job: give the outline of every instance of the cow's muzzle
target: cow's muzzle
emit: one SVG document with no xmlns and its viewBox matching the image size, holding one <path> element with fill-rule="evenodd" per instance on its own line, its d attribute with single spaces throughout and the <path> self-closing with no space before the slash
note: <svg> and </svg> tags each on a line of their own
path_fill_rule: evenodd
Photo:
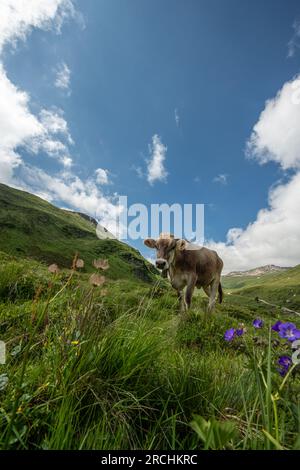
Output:
<svg viewBox="0 0 300 470">
<path fill-rule="evenodd" d="M 161 270 L 167 269 L 168 267 L 168 262 L 164 259 L 157 259 L 155 263 L 157 268 Z"/>
</svg>

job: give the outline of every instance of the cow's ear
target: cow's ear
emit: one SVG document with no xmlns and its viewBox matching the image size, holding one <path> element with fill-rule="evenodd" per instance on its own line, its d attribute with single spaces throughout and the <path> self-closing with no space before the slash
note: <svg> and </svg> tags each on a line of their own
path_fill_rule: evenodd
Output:
<svg viewBox="0 0 300 470">
<path fill-rule="evenodd" d="M 156 248 L 156 240 L 148 238 L 149 239 L 145 239 L 144 242 L 145 245 L 150 248 Z"/>
<path fill-rule="evenodd" d="M 179 239 L 176 244 L 177 248 L 181 251 L 185 250 L 187 246 L 187 242 L 185 240 L 181 239 Z"/>
</svg>

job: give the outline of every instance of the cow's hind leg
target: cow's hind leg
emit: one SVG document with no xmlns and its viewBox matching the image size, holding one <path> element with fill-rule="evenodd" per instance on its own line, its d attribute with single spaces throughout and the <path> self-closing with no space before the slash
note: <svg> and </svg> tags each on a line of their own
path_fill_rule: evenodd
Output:
<svg viewBox="0 0 300 470">
<path fill-rule="evenodd" d="M 210 285 L 206 286 L 202 286 L 203 290 L 207 296 L 209 300 L 211 293 L 211 289 Z M 206 311 L 208 310 L 208 302 L 207 304 Z"/>
<path fill-rule="evenodd" d="M 216 279 L 214 279 L 210 285 L 210 293 L 208 307 L 207 311 L 210 313 L 212 312 L 215 306 L 216 301 L 216 297 L 218 289 L 219 283 L 220 282 L 218 278 Z"/>
</svg>

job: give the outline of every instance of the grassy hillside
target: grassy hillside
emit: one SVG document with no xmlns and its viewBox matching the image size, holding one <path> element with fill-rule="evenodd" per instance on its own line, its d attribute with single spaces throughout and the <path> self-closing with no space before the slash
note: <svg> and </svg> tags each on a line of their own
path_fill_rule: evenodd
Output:
<svg viewBox="0 0 300 470">
<path fill-rule="evenodd" d="M 93 223 L 77 214 L 65 212 L 31 195 L 0 185 L 0 337 L 6 346 L 6 362 L 0 365 L 0 449 L 300 449 L 300 374 L 298 365 L 290 366 L 286 375 L 279 375 L 279 358 L 292 355 L 291 344 L 270 328 L 279 319 L 292 321 L 300 329 L 300 318 L 291 314 L 283 318 L 280 308 L 269 308 L 255 301 L 255 296 L 299 309 L 299 288 L 300 266 L 280 274 L 267 275 L 260 279 L 222 279 L 225 290 L 224 301 L 210 317 L 206 313 L 207 298 L 199 290 L 194 297 L 191 310 L 185 315 L 179 314 L 177 296 L 166 280 L 156 277 L 139 253 L 119 241 L 97 240 Z M 101 257 L 109 260 L 110 268 L 99 273 L 103 276 L 97 286 L 90 283 L 90 276 L 99 272 L 92 265 L 92 259 Z M 76 250 L 85 262 L 85 269 L 69 269 Z M 53 275 L 48 270 L 48 263 L 57 262 L 63 269 Z M 225 341 L 224 334 L 234 328 L 235 334 L 231 341 Z M 252 325 L 255 318 L 264 321 L 260 329 Z"/>
<path fill-rule="evenodd" d="M 194 297 L 192 310 L 185 316 L 179 315 L 176 295 L 163 279 L 152 285 L 130 279 L 107 279 L 102 287 L 94 287 L 89 284 L 90 273 L 65 270 L 51 275 L 45 265 L 33 260 L 27 260 L 0 253 L 0 339 L 6 342 L 6 364 L 0 365 L 0 448 L 23 449 L 249 449 L 300 448 L 300 380 L 295 368 L 284 380 L 277 372 L 277 362 L 280 354 L 289 354 L 290 346 L 284 341 L 278 342 L 278 334 L 272 331 L 269 344 L 268 326 L 280 318 L 280 312 L 269 312 L 259 305 L 253 306 L 246 295 L 240 304 L 227 295 L 224 302 L 210 318 L 205 315 L 206 299 L 199 295 Z M 241 322 L 247 330 L 244 335 L 229 343 L 223 340 L 225 331 L 232 327 L 237 328 Z M 264 327 L 256 331 L 251 322 L 257 317 L 264 320 Z"/>
<path fill-rule="evenodd" d="M 267 274 L 258 277 L 248 276 L 232 276 L 228 277 L 224 276 L 222 280 L 222 284 L 227 291 L 227 294 L 231 295 L 233 300 L 234 296 L 238 296 L 238 301 L 241 302 L 241 297 L 246 298 L 247 303 L 253 301 L 255 297 L 259 297 L 272 303 L 278 303 L 278 305 L 297 310 L 300 310 L 300 265 L 282 272 Z"/>
<path fill-rule="evenodd" d="M 21 257 L 29 257 L 49 264 L 56 263 L 61 267 L 70 268 L 74 256 L 77 251 L 80 257 L 84 259 L 85 263 L 84 270 L 91 271 L 92 262 L 96 258 L 105 258 L 109 260 L 110 268 L 108 276 L 114 279 L 125 278 L 134 278 L 149 281 L 153 280 L 155 271 L 152 265 L 143 258 L 138 251 L 116 240 L 99 240 L 96 236 L 94 224 L 79 214 L 62 210 L 31 194 L 0 184 L 0 250 L 9 254 Z"/>
</svg>

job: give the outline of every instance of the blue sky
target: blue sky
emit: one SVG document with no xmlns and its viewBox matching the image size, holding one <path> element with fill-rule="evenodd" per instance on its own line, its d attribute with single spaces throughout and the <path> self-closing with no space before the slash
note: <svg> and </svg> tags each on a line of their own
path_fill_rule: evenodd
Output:
<svg viewBox="0 0 300 470">
<path fill-rule="evenodd" d="M 26 17 L 24 12 L 19 11 L 19 21 L 7 32 L 1 23 L 3 34 L 1 58 L 3 73 L 9 82 L 5 86 L 5 92 L 17 95 L 16 119 L 22 105 L 27 115 L 21 123 L 24 128 L 24 135 L 12 129 L 9 150 L 18 155 L 17 163 L 4 154 L 5 169 L 0 174 L 0 180 L 43 196 L 60 206 L 83 210 L 95 216 L 96 198 L 108 204 L 108 212 L 112 209 L 114 193 L 128 195 L 129 203 L 205 203 L 205 236 L 209 243 L 221 250 L 231 268 L 244 268 L 269 262 L 295 264 L 300 261 L 300 251 L 296 248 L 283 257 L 281 245 L 276 248 L 269 236 L 261 234 L 261 246 L 256 257 L 245 246 L 249 237 L 248 225 L 258 221 L 258 212 L 265 207 L 273 216 L 275 208 L 272 202 L 281 187 L 287 192 L 298 175 L 300 147 L 298 141 L 286 142 L 294 149 L 288 164 L 285 151 L 279 143 L 268 141 L 267 129 L 274 123 L 273 115 L 261 116 L 269 99 L 276 100 L 276 94 L 299 75 L 300 3 L 295 0 L 150 0 L 45 0 L 46 9 L 39 11 L 38 20 Z M 167 176 L 149 183 L 147 179 L 147 159 L 151 159 L 150 145 L 155 134 L 166 149 L 163 164 Z M 229 230 L 237 227 L 243 231 L 244 241 L 240 247 L 228 235 Z M 263 124 L 252 143 L 250 154 L 256 158 L 245 158 L 245 147 L 259 122 Z M 55 188 L 57 182 L 67 185 L 72 193 L 67 197 Z M 293 123 L 300 116 L 299 107 L 289 112 Z M 293 228 L 291 239 L 294 244 L 300 232 L 289 219 Z M 38 121 L 27 131 L 26 120 L 31 116 Z M 139 241 L 136 245 L 148 257 L 150 253 Z M 98 180 L 94 173 L 98 168 L 106 170 Z M 26 93 L 27 103 L 20 103 L 20 93 Z M 265 257 L 266 237 L 272 246 Z M 278 98 L 273 107 L 286 108 Z M 32 12 L 39 8 L 32 1 Z M 34 129 L 40 122 L 44 130 Z M 4 0 L 9 5 L 19 0 Z M 258 242 L 255 234 L 252 245 Z M 228 243 L 235 246 L 228 251 Z"/>
</svg>

